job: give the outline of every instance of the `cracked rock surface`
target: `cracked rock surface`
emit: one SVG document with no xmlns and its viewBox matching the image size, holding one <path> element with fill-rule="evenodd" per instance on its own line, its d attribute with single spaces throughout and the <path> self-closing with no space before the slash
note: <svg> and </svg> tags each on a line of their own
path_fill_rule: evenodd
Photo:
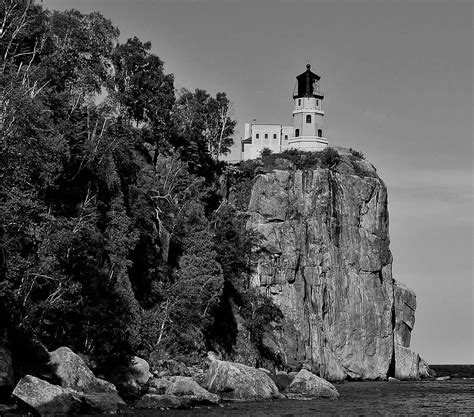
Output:
<svg viewBox="0 0 474 417">
<path fill-rule="evenodd" d="M 328 380 L 357 379 L 384 379 L 394 373 L 396 357 L 400 356 L 393 346 L 409 347 L 416 305 L 415 293 L 392 279 L 392 257 L 389 247 L 389 219 L 387 205 L 387 189 L 371 164 L 364 160 L 364 171 L 355 172 L 353 166 L 343 158 L 337 169 L 291 170 L 277 170 L 256 176 L 248 208 L 249 219 L 247 227 L 257 230 L 265 237 L 257 270 L 252 282 L 261 292 L 270 295 L 285 317 L 274 325 L 268 340 L 273 353 L 289 366 L 309 361 L 314 371 Z M 405 361 L 410 368 L 405 374 L 417 379 L 413 361 Z M 397 374 L 404 374 L 398 365 Z"/>
</svg>

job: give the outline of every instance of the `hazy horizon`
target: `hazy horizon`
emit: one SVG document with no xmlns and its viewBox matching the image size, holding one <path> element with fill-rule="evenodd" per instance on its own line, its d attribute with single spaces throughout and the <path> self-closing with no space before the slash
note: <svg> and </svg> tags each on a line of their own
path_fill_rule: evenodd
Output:
<svg viewBox="0 0 474 417">
<path fill-rule="evenodd" d="M 120 29 L 122 42 L 135 35 L 153 44 L 152 51 L 164 61 L 166 72 L 175 74 L 175 87 L 202 88 L 214 93 L 224 91 L 233 102 L 238 125 L 235 140 L 239 142 L 246 122 L 291 124 L 292 94 L 296 76 L 304 71 L 307 60 L 311 62 L 313 71 L 321 76 L 321 88 L 324 92 L 325 134 L 330 144 L 354 148 L 362 152 L 375 166 L 388 188 L 393 277 L 416 292 L 418 305 L 411 347 L 431 364 L 474 363 L 473 248 L 473 6 L 470 1 L 382 1 L 302 1 L 164 0 L 160 1 L 88 0 L 43 0 L 43 7 L 60 10 L 74 8 L 84 12 L 100 11 Z"/>
</svg>

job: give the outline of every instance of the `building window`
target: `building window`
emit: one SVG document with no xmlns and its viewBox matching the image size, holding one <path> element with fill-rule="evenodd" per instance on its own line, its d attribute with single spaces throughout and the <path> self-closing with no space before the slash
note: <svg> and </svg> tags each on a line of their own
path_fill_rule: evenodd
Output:
<svg viewBox="0 0 474 417">
<path fill-rule="evenodd" d="M 311 115 L 306 115 L 306 123 L 311 123 Z"/>
<path fill-rule="evenodd" d="M 299 133 L 300 131 L 301 130 L 297 129 L 295 131 L 295 137 L 299 137 Z"/>
<path fill-rule="evenodd" d="M 256 139 L 259 139 L 259 134 L 257 133 L 256 135 Z"/>
<path fill-rule="evenodd" d="M 277 139 L 277 134 L 273 134 L 273 139 Z"/>
<path fill-rule="evenodd" d="M 318 129 L 318 137 L 322 137 L 322 129 Z"/>
<path fill-rule="evenodd" d="M 288 135 L 284 135 L 284 139 L 287 140 L 288 140 Z"/>
<path fill-rule="evenodd" d="M 301 99 L 298 99 L 298 106 L 301 106 Z"/>
<path fill-rule="evenodd" d="M 317 98 L 316 102 L 316 106 L 319 106 L 319 101 Z"/>
<path fill-rule="evenodd" d="M 268 135 L 269 134 L 265 133 L 264 138 L 267 139 L 268 139 Z"/>
</svg>

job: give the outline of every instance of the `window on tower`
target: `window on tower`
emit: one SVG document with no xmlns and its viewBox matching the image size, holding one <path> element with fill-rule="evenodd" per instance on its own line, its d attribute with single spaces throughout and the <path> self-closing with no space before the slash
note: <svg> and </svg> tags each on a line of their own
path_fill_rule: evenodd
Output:
<svg viewBox="0 0 474 417">
<path fill-rule="evenodd" d="M 319 106 L 319 101 L 317 98 L 316 102 L 316 106 L 320 107 Z"/>
<path fill-rule="evenodd" d="M 311 123 L 311 115 L 306 115 L 306 123 Z"/>
<path fill-rule="evenodd" d="M 299 133 L 300 131 L 301 130 L 297 129 L 295 131 L 295 137 L 299 137 Z"/>
<path fill-rule="evenodd" d="M 287 140 L 288 140 L 288 135 L 284 135 L 284 139 Z"/>
<path fill-rule="evenodd" d="M 277 139 L 277 134 L 273 134 L 273 139 Z"/>
<path fill-rule="evenodd" d="M 301 99 L 298 99 L 298 106 L 301 106 Z"/>
<path fill-rule="evenodd" d="M 322 129 L 318 129 L 318 137 L 322 137 Z"/>
<path fill-rule="evenodd" d="M 259 135 L 260 134 L 256 133 L 256 139 L 259 139 Z"/>
</svg>

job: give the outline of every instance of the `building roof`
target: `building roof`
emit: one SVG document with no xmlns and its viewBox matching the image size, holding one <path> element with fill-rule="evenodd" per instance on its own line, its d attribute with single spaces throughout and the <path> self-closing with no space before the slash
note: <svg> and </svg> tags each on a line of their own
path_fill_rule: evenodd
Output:
<svg viewBox="0 0 474 417">
<path fill-rule="evenodd" d="M 304 77 L 306 77 L 309 75 L 311 79 L 318 81 L 319 81 L 321 77 L 310 70 L 311 66 L 309 63 L 306 66 L 306 71 L 296 77 L 299 80 Z"/>
<path fill-rule="evenodd" d="M 319 92 L 317 87 L 315 88 L 315 83 L 320 80 L 321 77 L 310 70 L 311 66 L 309 63 L 306 66 L 306 71 L 296 77 L 297 79 L 297 93 L 293 94 L 293 98 L 310 97 L 316 97 L 323 98 L 323 94 Z"/>
</svg>

